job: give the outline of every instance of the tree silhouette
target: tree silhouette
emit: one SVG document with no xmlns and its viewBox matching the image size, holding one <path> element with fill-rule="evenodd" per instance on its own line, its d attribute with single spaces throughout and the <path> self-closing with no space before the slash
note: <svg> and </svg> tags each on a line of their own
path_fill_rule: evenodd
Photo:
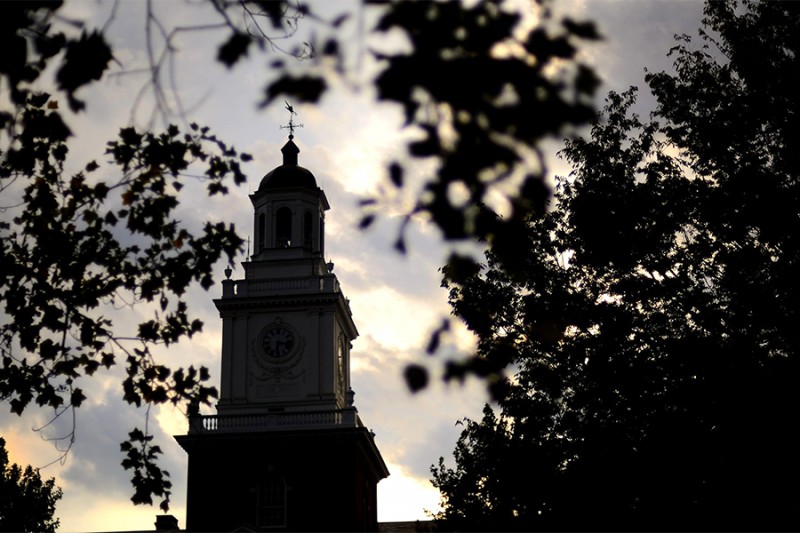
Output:
<svg viewBox="0 0 800 533">
<path fill-rule="evenodd" d="M 23 468 L 16 464 L 9 464 L 8 452 L 5 448 L 5 440 L 0 436 L 0 531 L 6 532 L 36 532 L 51 533 L 55 531 L 59 524 L 59 520 L 53 518 L 56 503 L 62 496 L 62 490 L 54 485 L 54 479 L 42 481 L 39 472 L 30 466 Z"/>
<path fill-rule="evenodd" d="M 151 347 L 174 343 L 201 330 L 202 324 L 191 317 L 184 297 L 190 285 L 212 286 L 212 265 L 223 259 L 231 263 L 243 244 L 234 227 L 209 222 L 197 233 L 182 226 L 175 216 L 186 181 L 202 175 L 211 197 L 245 181 L 239 165 L 250 158 L 188 119 L 180 104 L 173 110 L 166 95 L 176 54 L 175 38 L 186 31 L 222 32 L 215 60 L 231 68 L 249 53 L 283 52 L 268 68 L 278 79 L 265 84 L 263 105 L 288 95 L 298 102 L 316 102 L 335 80 L 347 79 L 346 44 L 338 41 L 336 31 L 348 17 L 326 21 L 297 1 L 210 2 L 218 22 L 196 27 L 168 27 L 159 20 L 157 3 L 145 2 L 144 28 L 149 75 L 140 95 L 151 94 L 164 130 L 125 126 L 106 146 L 109 165 L 72 161 L 67 138 L 78 135 L 58 106 L 62 97 L 75 114 L 91 105 L 80 92 L 108 74 L 116 59 L 106 35 L 108 25 L 96 28 L 59 18 L 62 1 L 2 2 L 0 24 L 0 80 L 8 86 L 0 118 L 0 195 L 13 220 L 0 222 L 0 289 L 4 318 L 0 331 L 0 397 L 18 415 L 33 405 L 52 409 L 56 418 L 79 408 L 87 397 L 81 385 L 101 368 L 124 364 L 123 397 L 132 406 L 149 406 L 170 402 L 191 414 L 215 397 L 207 368 L 175 368 L 156 359 Z M 538 142 L 591 118 L 591 97 L 598 82 L 592 71 L 575 58 L 578 44 L 599 38 L 591 24 L 554 18 L 546 1 L 538 5 L 536 24 L 527 27 L 524 12 L 510 10 L 495 0 L 472 3 L 391 3 L 368 7 L 379 11 L 373 34 L 405 33 L 411 49 L 371 51 L 382 67 L 373 81 L 380 101 L 404 107 L 409 129 L 418 135 L 386 170 L 390 193 L 364 200 L 363 228 L 369 226 L 386 202 L 393 202 L 401 190 L 415 199 L 398 231 L 395 249 L 405 251 L 404 229 L 413 214 L 429 215 L 447 240 L 488 240 L 507 269 L 517 268 L 514 251 L 523 238 L 525 213 L 543 206 L 548 194 Z M 156 464 L 160 449 L 146 429 L 133 428 L 121 446 L 124 468 L 132 470 L 135 503 L 151 503 L 156 496 L 167 509 L 171 486 L 168 474 Z M 307 16 L 328 25 L 331 36 L 281 51 L 271 33 L 287 35 Z M 119 300 L 125 304 L 153 303 L 156 311 L 128 333 L 102 313 Z M 425 177 L 421 189 L 407 187 L 407 169 L 417 159 L 434 162 L 439 169 Z M 510 218 L 485 217 L 479 205 L 497 195 L 510 205 Z M 412 387 L 428 379 L 425 368 L 411 368 Z M 56 88 L 42 93 L 44 72 L 55 72 Z M 454 203 L 449 192 L 460 185 L 467 200 Z M 173 112 L 187 127 L 166 125 Z M 293 59 L 321 58 L 298 69 Z M 470 260 L 454 257 L 453 262 L 470 269 Z"/>
<path fill-rule="evenodd" d="M 498 414 L 489 407 L 482 422 L 468 421 L 456 448 L 454 470 L 441 462 L 432 469 L 434 483 L 442 491 L 443 511 L 438 517 L 444 528 L 523 530 L 796 530 L 798 439 L 791 425 L 800 407 L 794 388 L 800 374 L 797 331 L 798 299 L 798 158 L 793 148 L 799 105 L 795 94 L 800 10 L 795 3 L 708 2 L 700 34 L 702 47 L 684 35 L 673 50 L 676 74 L 648 74 L 646 79 L 658 102 L 652 121 L 643 122 L 631 110 L 637 90 L 610 94 L 589 138 L 567 142 L 563 154 L 575 171 L 559 182 L 552 209 L 545 217 L 529 219 L 525 274 L 507 272 L 490 252 L 484 270 L 460 281 L 447 276 L 453 310 L 478 336 L 483 365 L 493 369 L 513 362 L 513 379 L 497 382 Z"/>
</svg>

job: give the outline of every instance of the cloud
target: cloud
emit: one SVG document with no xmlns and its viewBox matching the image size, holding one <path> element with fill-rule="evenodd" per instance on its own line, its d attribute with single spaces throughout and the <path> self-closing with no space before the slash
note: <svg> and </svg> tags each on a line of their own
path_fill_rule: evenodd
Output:
<svg viewBox="0 0 800 533">
<path fill-rule="evenodd" d="M 40 470 L 43 478 L 55 477 L 57 486 L 63 489 L 63 497 L 56 506 L 56 515 L 61 521 L 60 531 L 102 531 L 134 529 L 151 530 L 157 513 L 157 507 L 142 506 L 134 507 L 129 500 L 132 493 L 129 474 L 119 465 L 124 457 L 118 445 L 127 437 L 127 431 L 135 426 L 144 427 L 146 414 L 143 409 L 135 410 L 123 402 L 118 387 L 108 389 L 101 397 L 95 396 L 76 411 L 75 434 L 76 439 L 63 464 L 57 462 Z M 68 414 L 38 433 L 30 430 L 34 427 L 41 427 L 50 419 L 46 411 L 30 411 L 20 418 L 0 414 L 0 434 L 8 441 L 11 460 L 21 464 L 42 467 L 58 458 L 65 444 L 60 442 L 59 447 L 44 439 L 65 435 L 71 430 L 72 420 Z M 186 468 L 186 455 L 171 435 L 165 433 L 156 421 L 161 417 L 155 408 L 149 427 L 155 438 L 164 451 L 160 466 L 170 472 L 173 484 L 172 513 L 182 517 L 185 512 Z M 94 388 L 98 381 L 89 383 L 89 388 Z"/>
</svg>

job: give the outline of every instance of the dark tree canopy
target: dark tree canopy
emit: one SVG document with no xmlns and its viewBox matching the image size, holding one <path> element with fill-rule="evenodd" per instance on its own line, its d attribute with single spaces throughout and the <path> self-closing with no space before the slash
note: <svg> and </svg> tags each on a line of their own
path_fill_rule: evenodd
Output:
<svg viewBox="0 0 800 533">
<path fill-rule="evenodd" d="M 404 231 L 412 216 L 425 215 L 439 228 L 445 241 L 457 242 L 469 239 L 490 245 L 504 268 L 514 272 L 522 268 L 517 251 L 525 245 L 525 220 L 529 213 L 541 213 L 551 193 L 544 181 L 547 171 L 540 147 L 542 141 L 566 135 L 576 126 L 587 124 L 594 114 L 593 97 L 600 80 L 577 56 L 579 44 L 600 39 L 592 23 L 553 17 L 548 0 L 535 3 L 533 12 L 539 17 L 536 25 L 525 31 L 526 13 L 504 10 L 498 1 L 483 1 L 466 7 L 460 2 L 392 2 L 377 24 L 376 32 L 402 31 L 411 42 L 412 52 L 375 53 L 385 66 L 375 81 L 379 100 L 403 105 L 408 129 L 421 134 L 406 146 L 407 155 L 390 164 L 387 171 L 392 186 L 379 197 L 363 199 L 365 214 L 360 225 L 366 228 L 404 186 L 404 176 L 417 160 L 435 160 L 435 170 L 424 176 L 422 188 L 401 224 L 394 248 L 405 254 Z M 488 376 L 477 357 L 446 369 L 445 379 L 463 378 L 465 374 Z M 425 387 L 429 379 L 425 365 L 410 365 L 406 370 L 406 381 L 413 392 Z M 453 252 L 447 269 L 455 278 L 476 269 L 473 259 Z M 507 204 L 507 216 L 496 217 L 484 207 L 499 195 Z M 432 354 L 437 351 L 441 335 L 450 326 L 447 322 L 432 335 L 427 351 Z"/>
<path fill-rule="evenodd" d="M 209 222 L 198 231 L 183 226 L 176 216 L 186 182 L 201 176 L 211 197 L 245 181 L 240 164 L 251 159 L 182 114 L 164 129 L 147 131 L 125 123 L 105 147 L 106 163 L 75 161 L 68 148 L 70 137 L 78 135 L 60 101 L 74 114 L 92 107 L 82 91 L 107 75 L 117 61 L 105 26 L 96 28 L 59 18 L 62 1 L 0 2 L 0 83 L 4 88 L 0 110 L 0 204 L 11 220 L 0 221 L 0 398 L 17 414 L 36 406 L 52 410 L 54 419 L 77 409 L 86 399 L 85 383 L 97 372 L 123 365 L 122 397 L 135 407 L 171 403 L 191 414 L 216 396 L 207 368 L 178 368 L 157 358 L 154 346 L 172 344 L 201 330 L 202 324 L 190 316 L 185 295 L 190 285 L 212 286 L 212 267 L 219 261 L 232 262 L 243 245 L 233 226 Z M 504 268 L 519 269 L 514 251 L 523 241 L 527 212 L 542 209 L 548 196 L 539 142 L 592 118 L 591 98 L 598 81 L 592 71 L 575 58 L 580 43 L 598 39 L 593 24 L 553 18 L 546 0 L 536 4 L 538 23 L 524 32 L 523 13 L 507 10 L 500 1 L 475 2 L 391 2 L 368 6 L 379 12 L 370 34 L 405 33 L 411 47 L 369 52 L 381 65 L 374 83 L 379 101 L 402 106 L 414 138 L 387 168 L 385 195 L 364 200 L 363 228 L 369 226 L 383 206 L 403 190 L 415 199 L 393 245 L 400 253 L 405 250 L 404 229 L 413 214 L 428 215 L 447 241 L 477 239 L 491 243 Z M 199 28 L 167 27 L 158 19 L 158 2 L 146 2 L 142 30 L 146 36 L 148 80 L 143 90 L 151 94 L 161 119 L 170 118 L 165 87 L 171 80 L 170 64 L 179 59 L 176 37 L 183 31 L 203 30 L 220 38 L 215 58 L 231 69 L 248 53 L 281 52 L 269 65 L 262 106 L 287 95 L 299 102 L 316 102 L 338 79 L 347 77 L 345 56 L 353 50 L 337 39 L 337 30 L 349 17 L 326 21 L 300 1 L 248 1 L 185 3 L 184 10 L 211 6 L 217 21 Z M 122 447 L 124 468 L 132 470 L 135 503 L 152 503 L 157 496 L 166 510 L 172 482 L 156 461 L 161 450 L 146 429 L 132 428 Z M 284 35 L 305 18 L 324 24 L 331 36 L 281 51 L 269 32 Z M 126 305 L 146 304 L 153 314 L 127 332 L 103 312 L 119 300 Z M 436 170 L 424 178 L 421 190 L 407 190 L 408 168 L 418 160 L 435 162 Z M 510 206 L 508 218 L 490 217 L 480 205 L 497 192 Z M 411 369 L 409 385 L 416 388 L 427 379 L 422 366 Z M 475 268 L 470 260 L 453 257 L 460 270 Z M 466 190 L 466 200 L 453 201 L 452 189 Z M 436 351 L 438 331 L 428 349 Z M 296 59 L 322 59 L 297 65 Z M 467 365 L 459 373 L 480 370 Z M 54 73 L 54 84 L 43 74 Z"/>
<path fill-rule="evenodd" d="M 5 440 L 0 436 L 0 532 L 32 532 L 51 533 L 55 531 L 59 524 L 59 520 L 53 518 L 57 501 L 63 496 L 60 488 L 56 487 L 54 479 L 42 481 L 39 472 L 30 466 L 23 468 L 16 464 L 10 464 L 8 453 L 5 447 Z"/>
<path fill-rule="evenodd" d="M 658 102 L 652 121 L 644 122 L 631 111 L 637 90 L 610 95 L 588 138 L 567 142 L 563 154 L 575 171 L 560 181 L 550 213 L 529 219 L 524 275 L 507 271 L 490 251 L 484 270 L 464 280 L 447 279 L 453 310 L 480 337 L 479 352 L 488 366 L 513 362 L 513 377 L 496 385 L 498 404 L 479 421 L 467 421 L 455 452 L 455 469 L 441 463 L 432 468 L 433 482 L 442 492 L 441 527 L 457 530 L 796 530 L 800 439 L 794 427 L 800 408 L 797 386 L 800 375 L 800 283 L 797 276 L 800 259 L 800 170 L 797 153 L 800 4 L 788 2 L 729 2 L 708 2 L 699 41 L 682 36 L 673 50 L 675 73 L 649 73 L 646 79 Z"/>
</svg>

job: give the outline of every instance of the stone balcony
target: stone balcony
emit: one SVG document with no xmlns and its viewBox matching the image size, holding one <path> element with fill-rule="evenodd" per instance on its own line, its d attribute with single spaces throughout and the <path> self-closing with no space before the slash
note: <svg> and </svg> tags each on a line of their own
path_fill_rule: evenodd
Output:
<svg viewBox="0 0 800 533">
<path fill-rule="evenodd" d="M 346 407 L 338 410 L 282 412 L 255 414 L 229 415 L 205 415 L 192 418 L 189 422 L 189 434 L 239 432 L 290 431 L 315 429 L 364 427 L 354 407 Z"/>
<path fill-rule="evenodd" d="M 273 279 L 237 280 L 226 279 L 222 282 L 223 290 L 222 298 L 227 298 L 297 294 L 338 293 L 340 289 L 337 277 L 329 273 L 329 275 Z"/>
</svg>

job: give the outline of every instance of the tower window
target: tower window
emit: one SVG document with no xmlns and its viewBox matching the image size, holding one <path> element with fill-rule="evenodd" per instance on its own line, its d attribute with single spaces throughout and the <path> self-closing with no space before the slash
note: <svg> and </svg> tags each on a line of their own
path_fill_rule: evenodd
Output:
<svg viewBox="0 0 800 533">
<path fill-rule="evenodd" d="M 264 213 L 259 214 L 259 221 L 257 229 L 258 239 L 258 251 L 262 250 L 265 246 L 266 222 L 266 217 Z"/>
<path fill-rule="evenodd" d="M 338 387 L 340 394 L 345 395 L 345 370 L 346 372 L 345 363 L 345 341 L 343 336 L 340 336 L 337 349 L 337 375 Z"/>
<path fill-rule="evenodd" d="M 259 484 L 257 492 L 256 519 L 257 526 L 261 528 L 277 528 L 286 526 L 286 485 L 285 480 L 281 477 L 270 475 Z"/>
<path fill-rule="evenodd" d="M 304 214 L 304 246 L 309 247 L 311 246 L 312 242 L 313 229 L 312 224 L 313 217 L 311 211 L 306 211 Z"/>
<path fill-rule="evenodd" d="M 291 247 L 292 221 L 292 214 L 290 208 L 286 207 L 282 207 L 277 210 L 276 219 L 276 246 L 280 248 Z"/>
<path fill-rule="evenodd" d="M 324 247 L 325 227 L 324 218 L 320 218 L 319 241 L 319 245 L 320 251 L 324 256 Z"/>
</svg>

